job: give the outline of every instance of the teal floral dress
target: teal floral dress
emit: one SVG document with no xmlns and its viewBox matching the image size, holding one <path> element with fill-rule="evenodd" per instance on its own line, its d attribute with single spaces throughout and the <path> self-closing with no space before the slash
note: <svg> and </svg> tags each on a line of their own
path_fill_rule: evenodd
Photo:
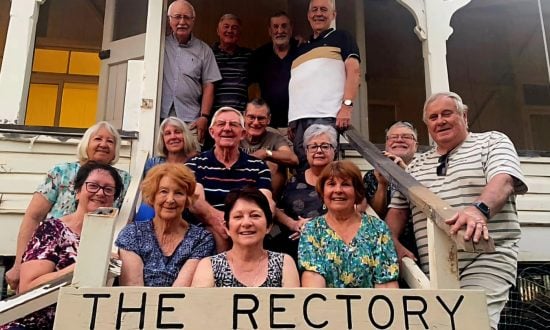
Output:
<svg viewBox="0 0 550 330">
<path fill-rule="evenodd" d="M 387 225 L 380 219 L 367 215 L 362 215 L 362 223 L 356 235 L 348 246 L 328 225 L 324 215 L 315 218 L 308 222 L 301 236 L 298 251 L 299 268 L 303 271 L 311 271 L 319 274 L 325 278 L 327 288 L 373 288 L 375 284 L 381 284 L 397 280 L 398 274 L 397 254 Z"/>
<path fill-rule="evenodd" d="M 75 212 L 76 208 L 75 199 L 74 182 L 77 173 L 80 168 L 79 162 L 69 162 L 56 165 L 47 173 L 45 181 L 37 187 L 36 192 L 41 194 L 51 203 L 52 207 L 46 218 L 59 218 L 65 215 Z M 113 207 L 120 208 L 130 181 L 131 177 L 129 173 L 120 169 L 116 169 L 121 177 L 123 185 L 123 189 L 120 196 L 115 202 Z"/>
</svg>

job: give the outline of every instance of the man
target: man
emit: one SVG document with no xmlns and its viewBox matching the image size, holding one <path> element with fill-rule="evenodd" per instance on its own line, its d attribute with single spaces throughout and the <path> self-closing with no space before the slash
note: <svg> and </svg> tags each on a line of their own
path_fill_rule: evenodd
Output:
<svg viewBox="0 0 550 330">
<path fill-rule="evenodd" d="M 417 150 L 417 131 L 409 122 L 398 121 L 390 126 L 386 133 L 386 139 L 384 155 L 393 160 L 404 169 L 412 161 Z M 381 218 L 384 218 L 387 212 L 387 206 L 395 189 L 377 170 L 368 170 L 363 179 L 366 190 L 366 199 L 368 203 Z"/>
<path fill-rule="evenodd" d="M 199 198 L 190 209 L 192 213 L 202 219 L 211 230 L 215 238 L 218 251 L 224 251 L 229 247 L 223 221 L 224 200 L 227 193 L 233 189 L 241 188 L 250 185 L 254 186 L 264 193 L 274 209 L 271 190 L 271 174 L 264 161 L 251 156 L 239 150 L 240 143 L 245 135 L 243 115 L 237 110 L 229 107 L 222 107 L 214 114 L 209 130 L 215 144 L 213 149 L 204 152 L 188 161 L 186 165 L 194 172 L 198 185 L 197 193 Z"/>
<path fill-rule="evenodd" d="M 488 239 L 490 233 L 494 240 L 496 247 L 496 253 L 473 253 L 459 252 L 459 267 L 461 287 L 465 289 L 482 289 L 486 291 L 491 328 L 497 328 L 501 312 L 507 300 L 510 287 L 515 283 L 517 268 L 518 242 L 520 238 L 520 229 L 514 195 L 526 193 L 527 189 L 515 148 L 507 136 L 499 132 L 474 133 L 468 132 L 467 109 L 459 95 L 450 92 L 434 94 L 425 102 L 423 117 L 431 137 L 436 144 L 433 148 L 414 159 L 407 169 L 410 174 L 443 199 L 459 210 L 453 217 L 447 220 L 452 234 L 465 227 L 464 239 L 476 242 L 481 238 Z M 393 196 L 386 220 L 391 230 L 399 257 L 412 255 L 395 239 L 404 227 L 410 208 L 412 212 L 421 267 L 424 272 L 428 273 L 428 254 L 426 225 L 427 219 L 423 212 L 417 207 L 410 203 L 397 191 Z"/>
<path fill-rule="evenodd" d="M 255 99 L 247 104 L 245 115 L 245 122 L 246 134 L 240 145 L 243 151 L 266 162 L 271 172 L 273 192 L 273 195 L 277 197 L 286 183 L 287 176 L 286 171 L 287 166 L 298 166 L 298 159 L 296 155 L 292 150 L 290 141 L 276 131 L 268 127 L 271 121 L 272 116 L 269 107 L 265 101 L 261 99 Z"/>
<path fill-rule="evenodd" d="M 214 109 L 226 106 L 232 107 L 243 112 L 248 101 L 249 71 L 249 63 L 252 52 L 250 49 L 241 47 L 238 44 L 240 37 L 242 24 L 240 18 L 233 14 L 224 14 L 220 19 L 217 28 L 217 34 L 220 40 L 214 44 L 213 49 L 218 66 L 223 79 L 215 84 L 216 89 L 214 101 Z"/>
<path fill-rule="evenodd" d="M 336 16 L 334 0 L 311 0 L 309 3 L 308 18 L 313 34 L 308 44 L 303 45 L 298 48 L 297 58 L 293 61 L 289 86 L 289 136 L 294 144 L 294 149 L 303 165 L 306 160 L 306 156 L 303 144 L 303 133 L 310 125 L 315 123 L 332 125 L 341 130 L 347 129 L 351 123 L 351 118 L 353 107 L 353 99 L 356 97 L 360 81 L 359 51 L 356 42 L 349 33 L 339 30 L 335 30 L 330 27 Z"/>
<path fill-rule="evenodd" d="M 289 17 L 285 12 L 281 11 L 275 13 L 269 18 L 268 31 L 271 41 L 254 51 L 251 62 L 252 80 L 258 82 L 262 98 L 270 105 L 272 116 L 270 126 L 276 128 L 286 128 L 288 125 L 288 108 L 289 96 L 288 87 L 292 62 L 295 58 L 297 46 L 297 42 L 292 36 L 292 25 Z"/>
<path fill-rule="evenodd" d="M 164 59 L 161 113 L 161 121 L 170 116 L 176 116 L 188 124 L 190 128 L 197 135 L 199 142 L 203 144 L 214 97 L 214 82 L 220 80 L 221 76 L 212 51 L 208 45 L 195 37 L 192 33 L 195 21 L 195 10 L 189 2 L 184 0 L 176 0 L 168 7 L 168 20 L 172 32 L 165 39 L 165 55 Z"/>
</svg>

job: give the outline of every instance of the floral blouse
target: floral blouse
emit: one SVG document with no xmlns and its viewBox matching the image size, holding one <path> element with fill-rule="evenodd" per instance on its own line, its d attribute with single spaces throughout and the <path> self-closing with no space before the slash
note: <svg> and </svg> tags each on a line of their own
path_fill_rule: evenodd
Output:
<svg viewBox="0 0 550 330">
<path fill-rule="evenodd" d="M 397 254 L 387 226 L 382 220 L 368 215 L 362 215 L 362 223 L 356 235 L 348 246 L 328 224 L 324 215 L 308 221 L 300 239 L 298 251 L 299 266 L 301 270 L 315 272 L 324 277 L 327 287 L 340 288 L 373 288 L 375 284 L 381 284 L 398 280 L 398 271 Z"/>
<path fill-rule="evenodd" d="M 75 212 L 76 208 L 75 199 L 74 182 L 77 173 L 80 168 L 80 162 L 71 162 L 55 165 L 47 174 L 45 181 L 37 187 L 36 192 L 41 194 L 51 203 L 52 207 L 47 217 L 59 218 L 65 215 Z M 118 168 L 117 170 L 122 179 L 123 187 L 121 194 L 114 204 L 114 207 L 120 208 L 130 181 L 131 177 L 129 173 Z"/>
</svg>

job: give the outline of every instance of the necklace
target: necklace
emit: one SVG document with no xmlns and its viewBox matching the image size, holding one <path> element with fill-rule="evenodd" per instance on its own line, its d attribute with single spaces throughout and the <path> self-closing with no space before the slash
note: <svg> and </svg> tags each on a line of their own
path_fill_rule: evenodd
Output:
<svg viewBox="0 0 550 330">
<path fill-rule="evenodd" d="M 262 261 L 268 257 L 265 251 L 263 251 L 261 256 L 258 259 L 256 266 L 248 270 L 243 270 L 238 264 L 229 251 L 226 255 L 233 274 L 234 278 L 239 282 L 247 287 L 257 287 L 264 282 L 265 278 L 260 278 L 263 273 L 263 269 L 265 269 L 261 267 Z M 249 282 L 249 280 L 251 272 L 255 274 Z"/>
</svg>

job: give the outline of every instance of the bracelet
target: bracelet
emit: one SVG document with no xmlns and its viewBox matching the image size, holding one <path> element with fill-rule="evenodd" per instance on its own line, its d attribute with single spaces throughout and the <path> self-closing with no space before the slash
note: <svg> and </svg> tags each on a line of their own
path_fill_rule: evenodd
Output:
<svg viewBox="0 0 550 330">
<path fill-rule="evenodd" d="M 210 119 L 210 114 L 200 113 L 200 117 L 203 117 L 207 119 Z"/>
</svg>

